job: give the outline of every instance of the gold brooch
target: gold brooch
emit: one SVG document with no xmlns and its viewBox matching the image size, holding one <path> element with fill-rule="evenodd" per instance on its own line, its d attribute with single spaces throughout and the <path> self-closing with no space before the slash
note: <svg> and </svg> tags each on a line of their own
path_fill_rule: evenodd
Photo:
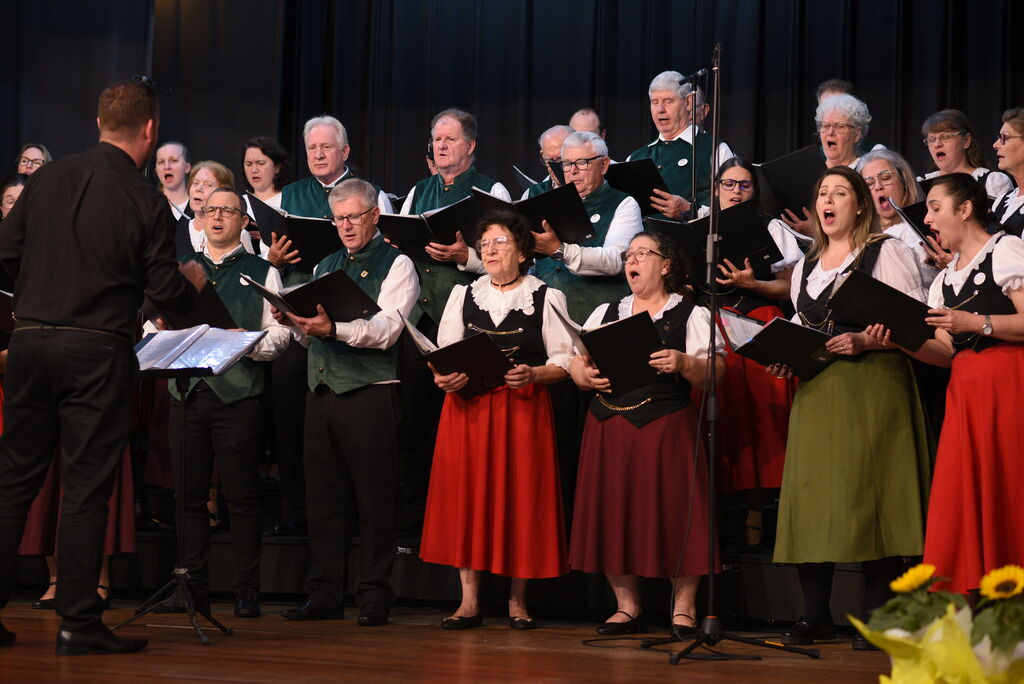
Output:
<svg viewBox="0 0 1024 684">
<path fill-rule="evenodd" d="M 368 271 L 365 271 L 365 270 L 361 272 L 360 277 L 362 278 L 366 278 L 368 275 Z"/>
</svg>

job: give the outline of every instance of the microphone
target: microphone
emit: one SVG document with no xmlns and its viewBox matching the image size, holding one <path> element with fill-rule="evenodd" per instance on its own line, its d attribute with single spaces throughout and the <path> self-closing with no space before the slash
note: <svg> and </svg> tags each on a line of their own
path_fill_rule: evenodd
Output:
<svg viewBox="0 0 1024 684">
<path fill-rule="evenodd" d="M 692 74 L 685 76 L 679 80 L 679 84 L 681 85 L 695 80 L 708 74 L 708 68 L 702 68 Z"/>
</svg>

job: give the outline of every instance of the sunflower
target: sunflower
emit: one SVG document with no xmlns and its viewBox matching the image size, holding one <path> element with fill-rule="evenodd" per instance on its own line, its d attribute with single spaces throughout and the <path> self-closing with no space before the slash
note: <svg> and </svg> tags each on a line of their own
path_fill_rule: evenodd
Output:
<svg viewBox="0 0 1024 684">
<path fill-rule="evenodd" d="M 1011 598 L 1024 592 L 1024 568 L 1017 565 L 1008 565 L 988 572 L 980 581 L 980 591 L 983 596 L 991 600 Z"/>
<path fill-rule="evenodd" d="M 911 568 L 898 578 L 894 580 L 890 583 L 890 588 L 897 593 L 908 593 L 916 590 L 927 584 L 934 574 L 936 569 L 935 565 L 925 564 L 920 564 Z"/>
</svg>

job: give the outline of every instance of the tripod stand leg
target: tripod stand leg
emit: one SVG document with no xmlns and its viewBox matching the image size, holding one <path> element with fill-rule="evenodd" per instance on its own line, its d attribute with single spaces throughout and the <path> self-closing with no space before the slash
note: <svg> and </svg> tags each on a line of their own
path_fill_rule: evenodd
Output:
<svg viewBox="0 0 1024 684">
<path fill-rule="evenodd" d="M 179 586 L 179 590 L 189 619 L 200 641 L 201 645 L 205 646 L 209 645 L 209 640 L 200 626 L 196 617 L 196 612 L 194 603 L 190 592 L 186 586 Z"/>
<path fill-rule="evenodd" d="M 173 577 L 169 582 L 159 589 L 151 596 L 137 609 L 133 615 L 110 629 L 114 631 L 152 612 L 175 594 L 177 583 Z"/>
<path fill-rule="evenodd" d="M 710 643 L 711 641 L 705 634 L 699 634 L 698 635 L 693 642 L 680 651 L 671 655 L 669 659 L 670 664 L 676 665 L 680 660 L 684 658 L 695 649 L 703 645 Z"/>
<path fill-rule="evenodd" d="M 640 642 L 640 648 L 647 649 L 657 646 L 681 641 L 680 639 L 674 636 L 651 639 L 645 639 Z"/>
</svg>

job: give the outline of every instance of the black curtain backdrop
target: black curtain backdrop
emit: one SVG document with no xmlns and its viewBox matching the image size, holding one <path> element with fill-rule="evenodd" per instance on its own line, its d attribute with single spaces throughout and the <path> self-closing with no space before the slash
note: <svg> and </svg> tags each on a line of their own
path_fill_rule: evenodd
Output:
<svg viewBox="0 0 1024 684">
<path fill-rule="evenodd" d="M 605 120 L 612 155 L 620 159 L 655 137 L 645 94 L 652 76 L 668 68 L 688 73 L 708 64 L 714 43 L 722 42 L 722 132 L 737 153 L 760 162 L 813 142 L 814 87 L 829 77 L 852 79 L 874 116 L 868 136 L 904 153 L 920 173 L 931 167 L 919 130 L 924 117 L 947 106 L 963 109 L 973 121 L 988 154 L 1004 108 L 1024 104 L 1024 57 L 1012 38 L 1024 15 L 1024 4 L 1010 0 L 830 0 L 348 0 L 149 0 L 112 0 L 96 3 L 53 0 L 43 3 L 9 3 L 0 36 L 4 67 L 0 89 L 0 159 L 12 160 L 23 140 L 41 140 L 58 156 L 87 147 L 95 140 L 95 98 L 107 82 L 143 72 L 174 88 L 163 96 L 162 138 L 184 140 L 195 159 L 216 158 L 240 174 L 240 149 L 251 135 L 275 135 L 291 150 L 297 178 L 306 174 L 300 128 L 307 117 L 326 112 L 341 118 L 350 132 L 353 162 L 372 180 L 401 196 L 426 172 L 422 159 L 431 115 L 451 105 L 466 108 L 479 118 L 478 168 L 513 187 L 512 162 L 540 177 L 535 140 L 543 128 L 566 121 L 579 106 L 594 106 Z"/>
</svg>

